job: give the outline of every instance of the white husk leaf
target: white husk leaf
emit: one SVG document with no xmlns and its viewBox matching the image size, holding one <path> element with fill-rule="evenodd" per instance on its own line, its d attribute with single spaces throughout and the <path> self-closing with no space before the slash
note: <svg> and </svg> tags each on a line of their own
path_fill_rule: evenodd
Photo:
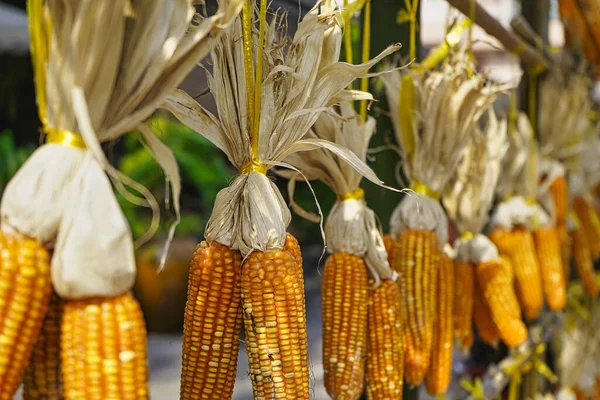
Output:
<svg viewBox="0 0 600 400">
<path fill-rule="evenodd" d="M 52 22 L 52 32 L 49 38 L 49 58 L 45 67 L 45 85 L 47 128 L 71 131 L 82 136 L 88 150 L 52 144 L 45 145 L 36 151 L 6 187 L 1 206 L 2 231 L 12 234 L 17 233 L 37 239 L 54 250 L 52 261 L 52 278 L 55 289 L 61 297 L 71 299 L 96 296 L 111 296 L 130 290 L 135 277 L 134 249 L 128 224 L 118 204 L 106 172 L 126 198 L 158 211 L 158 204 L 145 188 L 121 174 L 108 162 L 100 143 L 114 139 L 135 128 L 161 104 L 166 94 L 173 90 L 214 44 L 219 33 L 239 11 L 242 3 L 235 1 L 195 26 L 190 25 L 195 12 L 190 0 L 117 1 L 101 2 L 89 0 L 58 0 L 46 2 L 44 6 Z M 171 153 L 159 140 L 150 143 L 153 154 L 164 168 L 167 181 L 172 185 L 174 208 L 178 214 L 179 173 Z M 124 187 L 131 187 L 146 198 L 139 198 Z"/>
<path fill-rule="evenodd" d="M 496 193 L 499 198 L 506 198 L 515 195 L 520 195 L 525 196 L 526 194 L 522 186 L 527 170 L 526 166 L 529 155 L 529 148 L 533 134 L 533 130 L 526 114 L 520 111 L 516 118 L 515 129 L 509 135 L 509 147 L 504 158 L 502 165 L 502 174 L 500 174 L 496 188 Z"/>
<path fill-rule="evenodd" d="M 506 119 L 498 120 L 492 107 L 488 112 L 487 123 L 483 129 L 478 128 L 473 132 L 469 145 L 464 149 L 462 159 L 443 196 L 442 200 L 449 217 L 455 222 L 459 233 L 476 235 L 472 237 L 466 236 L 456 241 L 455 245 L 460 261 L 476 264 L 498 258 L 498 252 L 494 244 L 484 236 L 480 234 L 488 221 L 489 212 L 492 206 L 496 184 L 501 173 L 501 166 L 502 160 L 508 148 L 507 130 L 508 126 Z"/>
<path fill-rule="evenodd" d="M 389 266 L 381 230 L 374 212 L 367 205 L 364 199 L 339 200 L 334 204 L 325 224 L 325 234 L 328 253 L 344 252 L 365 258 L 365 262 L 376 282 L 382 279 L 396 279 L 396 275 Z M 375 131 L 376 123 L 370 116 L 364 123 L 349 103 L 342 103 L 339 108 L 339 114 L 333 113 L 322 114 L 306 136 L 328 140 L 351 150 L 361 161 L 366 162 L 369 142 Z M 348 193 L 358 188 L 363 176 L 355 169 L 332 153 L 324 150 L 317 150 L 310 152 L 304 152 L 291 155 L 285 161 L 302 172 L 305 178 L 310 180 L 319 179 L 328 185 L 338 196 Z M 290 201 L 295 210 L 299 210 L 293 199 L 293 190 L 290 190 Z M 297 174 L 289 174 L 284 171 L 283 175 L 295 179 Z M 302 210 L 299 214 L 304 215 Z"/>
<path fill-rule="evenodd" d="M 430 72 L 422 76 L 411 71 L 390 73 L 381 77 L 385 87 L 396 136 L 402 152 L 405 172 L 412 182 L 421 182 L 440 194 L 454 173 L 470 135 L 480 117 L 502 91 L 508 89 L 509 85 L 486 84 L 485 77 L 480 74 L 472 74 L 473 66 L 464 52 L 460 52 L 452 57 L 438 70 Z M 417 195 L 405 197 L 393 213 L 391 223 L 391 233 L 396 236 L 403 228 L 436 230 L 441 246 L 448 238 L 446 219 L 438 201 L 428 201 Z M 402 73 L 412 73 L 414 77 L 414 123 L 412 133 L 414 144 L 414 154 L 409 155 L 401 127 L 399 114 Z"/>
<path fill-rule="evenodd" d="M 571 167 L 577 162 L 577 156 L 585 147 L 585 143 L 588 137 L 597 135 L 597 130 L 593 129 L 592 124 L 589 119 L 589 114 L 592 109 L 592 103 L 589 93 L 591 83 L 588 77 L 581 73 L 564 72 L 559 69 L 555 69 L 544 79 L 540 86 L 540 97 L 539 139 L 541 155 L 545 157 L 550 157 Z"/>
<path fill-rule="evenodd" d="M 272 23 L 266 27 L 263 63 L 263 79 L 261 99 L 258 160 L 268 166 L 289 166 L 284 160 L 296 152 L 326 149 L 359 171 L 361 175 L 377 183 L 382 184 L 370 168 L 349 150 L 330 141 L 304 137 L 317 118 L 338 99 L 343 97 L 344 89 L 352 80 L 363 75 L 379 60 L 399 49 L 399 45 L 391 46 L 374 59 L 364 64 L 354 65 L 337 62 L 341 46 L 341 29 L 333 3 L 326 0 L 313 8 L 298 25 L 298 29 L 288 47 L 277 28 L 280 16 L 275 16 Z M 222 37 L 212 54 L 212 73 L 208 75 L 208 86 L 216 101 L 219 118 L 215 117 L 184 92 L 178 91 L 172 94 L 163 105 L 180 120 L 205 137 L 226 153 L 232 164 L 239 169 L 252 159 L 247 110 L 241 22 L 239 18 Z M 218 195 L 213 213 L 207 225 L 205 236 L 208 241 L 217 241 L 240 251 L 244 256 L 255 250 L 264 251 L 281 249 L 285 240 L 285 232 L 290 219 L 289 211 L 276 188 L 265 176 L 252 172 L 245 176 L 238 176 L 231 186 Z"/>
</svg>

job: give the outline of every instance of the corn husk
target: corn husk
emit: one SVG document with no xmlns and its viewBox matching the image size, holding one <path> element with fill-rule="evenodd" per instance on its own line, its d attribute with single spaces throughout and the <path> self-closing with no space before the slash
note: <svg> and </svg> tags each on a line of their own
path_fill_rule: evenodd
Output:
<svg viewBox="0 0 600 400">
<path fill-rule="evenodd" d="M 590 85 L 589 78 L 582 74 L 570 72 L 566 73 L 556 69 L 543 80 L 540 86 L 540 109 L 539 134 L 540 152 L 543 157 L 549 157 L 566 165 L 568 169 L 572 169 L 577 161 L 577 156 L 585 147 L 586 139 L 595 134 L 590 131 L 591 123 L 589 119 L 589 115 L 592 108 L 592 103 L 589 95 Z"/>
<path fill-rule="evenodd" d="M 376 285 L 383 279 L 396 279 L 396 275 L 389 266 L 381 229 L 374 211 L 368 207 L 364 198 L 354 198 L 344 199 L 339 197 L 359 189 L 362 178 L 360 173 L 334 154 L 324 150 L 298 153 L 290 156 L 285 161 L 303 173 L 304 177 L 292 171 L 283 175 L 290 178 L 289 193 L 292 206 L 301 216 L 307 214 L 293 200 L 294 185 L 295 179 L 319 179 L 328 185 L 338 196 L 338 200 L 333 206 L 325 224 L 325 234 L 328 253 L 344 252 L 364 258 Z M 366 162 L 367 153 L 370 139 L 375 132 L 376 121 L 369 116 L 365 122 L 360 118 L 349 103 L 342 103 L 337 112 L 322 114 L 305 137 L 328 140 L 349 149 L 362 161 Z"/>
<path fill-rule="evenodd" d="M 115 139 L 135 128 L 161 104 L 165 96 L 175 88 L 202 57 L 208 53 L 222 30 L 240 10 L 240 1 L 232 1 L 213 16 L 192 24 L 195 13 L 191 0 L 113 1 L 71 0 L 40 1 L 32 0 L 30 6 L 36 2 L 42 7 L 41 44 L 35 51 L 40 56 L 40 48 L 49 48 L 48 57 L 37 59 L 35 64 L 40 114 L 46 130 L 66 130 L 82 136 L 86 150 L 61 144 L 45 144 L 37 150 L 6 187 L 1 207 L 2 230 L 9 234 L 21 234 L 37 239 L 54 250 L 52 261 L 52 280 L 56 291 L 61 297 L 70 299 L 97 296 L 113 296 L 132 288 L 135 276 L 134 248 L 128 224 L 117 202 L 110 179 L 127 198 L 139 204 L 150 205 L 158 213 L 158 206 L 147 190 L 121 174 L 110 164 L 100 144 Z M 156 159 L 162 166 L 171 185 L 175 209 L 178 214 L 179 175 L 173 154 L 151 132 L 144 128 L 143 135 Z M 147 198 L 140 198 L 127 190 L 127 185 Z"/>
<path fill-rule="evenodd" d="M 341 45 L 341 14 L 330 1 L 324 1 L 311 10 L 300 23 L 292 41 L 288 43 L 277 28 L 281 15 L 276 15 L 273 22 L 266 27 L 264 48 L 258 155 L 259 162 L 268 167 L 289 167 L 284 161 L 293 153 L 322 149 L 332 152 L 374 183 L 382 184 L 374 173 L 354 153 L 333 142 L 316 138 L 303 138 L 322 112 L 342 99 L 355 98 L 370 98 L 368 94 L 344 91 L 345 87 L 354 79 L 364 75 L 368 69 L 385 56 L 399 49 L 398 45 L 389 47 L 374 59 L 364 64 L 354 65 L 338 62 Z M 240 170 L 252 157 L 248 127 L 246 82 L 244 67 L 241 22 L 239 18 L 222 37 L 212 54 L 212 72 L 208 77 L 208 86 L 216 101 L 219 117 L 215 117 L 184 92 L 178 91 L 168 98 L 164 106 L 183 122 L 205 137 L 226 153 L 231 163 Z M 228 188 L 222 190 L 217 196 L 214 209 L 206 227 L 205 236 L 208 241 L 215 241 L 240 251 L 245 256 L 254 250 L 265 251 L 281 249 L 285 240 L 285 233 L 291 217 L 288 207 L 276 186 L 266 175 L 258 172 L 249 172 L 237 176 Z"/>
<path fill-rule="evenodd" d="M 441 193 L 454 173 L 464 149 L 477 121 L 500 93 L 509 86 L 488 84 L 484 76 L 471 72 L 475 69 L 464 51 L 449 59 L 440 69 L 421 76 L 412 71 L 387 74 L 381 78 L 385 86 L 395 132 L 402 153 L 404 169 L 411 182 L 420 182 L 436 192 Z M 435 230 L 441 246 L 447 241 L 448 237 L 446 217 L 438 201 L 416 194 L 406 196 L 392 214 L 390 225 L 392 235 L 398 235 L 404 228 L 415 229 Z M 413 74 L 414 89 L 412 105 L 400 104 L 400 93 L 402 89 L 402 73 Z M 411 132 L 403 132 L 399 108 L 412 106 L 413 124 Z"/>
<path fill-rule="evenodd" d="M 509 133 L 509 146 L 503 161 L 501 171 L 496 188 L 496 194 L 501 200 L 494 209 L 489 226 L 490 230 L 496 227 L 501 227 L 509 230 L 516 226 L 532 227 L 532 221 L 536 220 L 537 216 L 545 221 L 546 219 L 541 209 L 529 200 L 535 197 L 537 189 L 537 153 L 532 146 L 536 146 L 533 140 L 533 130 L 528 118 L 525 113 L 519 112 L 516 117 L 514 129 Z"/>
<path fill-rule="evenodd" d="M 448 215 L 456 224 L 458 231 L 461 236 L 455 243 L 458 261 L 476 264 L 498 259 L 499 255 L 496 247 L 486 236 L 481 233 L 488 221 L 489 213 L 493 203 L 496 184 L 501 173 L 502 160 L 508 148 L 508 125 L 506 119 L 498 120 L 492 108 L 488 111 L 487 125 L 482 129 L 475 130 L 468 146 L 463 152 L 463 157 L 443 196 L 443 203 Z"/>
</svg>

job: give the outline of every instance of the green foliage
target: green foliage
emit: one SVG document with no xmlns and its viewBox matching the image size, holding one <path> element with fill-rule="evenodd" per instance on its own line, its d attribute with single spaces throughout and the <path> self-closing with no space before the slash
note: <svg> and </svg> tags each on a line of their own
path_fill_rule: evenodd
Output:
<svg viewBox="0 0 600 400">
<path fill-rule="evenodd" d="M 149 121 L 149 124 L 159 137 L 173 152 L 179 164 L 182 182 L 181 209 L 181 221 L 177 229 L 177 234 L 201 235 L 218 191 L 227 186 L 229 178 L 233 172 L 226 164 L 223 154 L 214 147 L 209 141 L 179 122 L 161 117 L 156 117 Z M 124 136 L 124 154 L 119 163 L 119 170 L 149 189 L 160 203 L 164 204 L 166 191 L 164 173 L 140 140 L 140 134 L 137 132 Z M 119 196 L 119 201 L 129 221 L 135 236 L 139 236 L 149 227 L 151 216 L 149 210 L 134 205 Z M 166 221 L 163 210 L 163 216 L 159 234 L 167 231 L 170 221 Z"/>
<path fill-rule="evenodd" d="M 14 136 L 10 130 L 5 130 L 0 133 L 0 194 L 4 188 L 17 171 L 24 163 L 34 150 L 34 146 L 17 147 L 15 143 Z"/>
</svg>

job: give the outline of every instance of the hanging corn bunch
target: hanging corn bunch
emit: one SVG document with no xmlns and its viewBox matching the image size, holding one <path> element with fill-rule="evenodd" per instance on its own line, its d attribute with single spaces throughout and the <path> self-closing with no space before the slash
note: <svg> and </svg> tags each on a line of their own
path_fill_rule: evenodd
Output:
<svg viewBox="0 0 600 400">
<path fill-rule="evenodd" d="M 219 33 L 240 10 L 240 2 L 234 1 L 209 18 L 193 22 L 195 11 L 191 0 L 139 2 L 122 0 L 103 2 L 65 0 L 57 1 L 29 0 L 28 5 L 38 107 L 46 141 L 30 158 L 6 187 L 0 208 L 2 230 L 6 236 L 7 256 L 16 255 L 27 247 L 27 257 L 20 256 L 18 263 L 7 258 L 0 268 L 18 276 L 26 272 L 38 277 L 35 293 L 20 289 L 19 310 L 35 310 L 35 314 L 25 319 L 28 332 L 21 332 L 23 350 L 5 349 L 2 354 L 18 354 L 21 359 L 13 361 L 10 370 L 0 371 L 0 391 L 12 397 L 43 321 L 51 292 L 50 279 L 57 294 L 66 301 L 65 308 L 79 307 L 92 309 L 95 317 L 117 321 L 123 312 L 110 307 L 114 296 L 125 297 L 135 278 L 134 249 L 130 231 L 113 191 L 111 180 L 125 197 L 136 203 L 152 207 L 155 217 L 149 235 L 153 233 L 158 222 L 158 205 L 146 189 L 122 175 L 109 164 L 100 144 L 115 139 L 135 128 L 157 108 L 165 97 L 210 49 Z M 145 337 L 142 317 L 136 302 L 131 297 L 129 317 L 136 319 L 140 332 L 141 347 L 119 346 L 110 338 L 123 326 L 114 326 L 115 332 L 107 331 L 97 338 L 100 342 L 86 340 L 97 335 L 96 326 L 80 324 L 76 339 L 83 339 L 76 351 L 62 351 L 62 365 L 78 364 L 98 346 L 105 346 L 95 359 L 103 368 L 95 370 L 96 387 L 85 386 L 86 380 L 72 369 L 64 368 L 65 399 L 109 398 L 115 390 L 140 399 L 147 398 L 145 376 Z M 175 209 L 178 213 L 179 175 L 172 153 L 146 128 L 142 134 L 172 184 Z M 139 365 L 137 387 L 114 387 L 112 383 L 115 376 L 128 370 L 133 365 Z M 73 336 L 64 333 L 62 343 L 72 345 Z M 76 383 L 85 385 L 76 393 L 68 389 Z M 42 246 L 54 249 L 51 262 Z M 141 193 L 146 198 L 139 198 L 125 187 Z M 73 327 L 66 321 L 62 327 L 63 332 Z M 12 308 L 18 304 L 11 300 L 6 306 Z"/>
<path fill-rule="evenodd" d="M 328 252 L 332 254 L 326 262 L 322 280 L 323 314 L 323 351 L 325 388 L 332 398 L 355 400 L 363 393 L 364 383 L 373 387 L 368 390 L 369 398 L 378 398 L 377 393 L 386 394 L 395 398 L 401 396 L 403 379 L 402 371 L 403 359 L 387 358 L 375 351 L 389 352 L 389 348 L 368 342 L 368 337 L 385 338 L 393 348 L 402 347 L 403 337 L 396 335 L 403 323 L 402 319 L 381 325 L 391 317 L 383 314 L 389 311 L 379 307 L 389 304 L 390 299 L 381 299 L 370 306 L 369 312 L 379 314 L 368 318 L 379 323 L 375 325 L 367 324 L 367 306 L 383 280 L 395 280 L 397 275 L 390 269 L 381 232 L 375 214 L 366 204 L 363 191 L 359 186 L 362 175 L 343 160 L 324 150 L 294 154 L 284 161 L 302 172 L 306 179 L 319 179 L 331 187 L 338 197 L 325 224 L 325 234 Z M 343 103 L 327 114 L 322 114 L 306 137 L 331 141 L 350 150 L 365 163 L 370 139 L 375 132 L 375 119 L 369 118 L 365 121 L 357 114 L 349 103 Z M 293 196 L 296 179 L 300 178 L 296 172 L 279 172 L 290 178 L 289 193 Z M 303 210 L 291 199 L 292 207 L 301 215 L 308 216 L 307 212 Z M 370 364 L 373 368 L 365 372 L 365 366 L 371 356 L 380 361 Z M 369 275 L 374 282 L 375 288 L 368 288 Z M 388 288 L 377 296 L 387 297 Z M 318 216 L 309 216 L 313 220 L 319 221 Z M 393 314 L 400 319 L 402 314 Z"/>
<path fill-rule="evenodd" d="M 435 286 L 440 249 L 448 240 L 447 219 L 438 201 L 440 194 L 453 174 L 475 123 L 505 86 L 487 85 L 482 75 L 472 73 L 474 68 L 464 49 L 446 60 L 439 70 L 420 75 L 412 71 L 387 74 L 381 77 L 385 86 L 395 132 L 402 154 L 404 171 L 410 180 L 410 186 L 415 193 L 407 195 L 394 211 L 390 223 L 391 235 L 397 240 L 391 267 L 399 273 L 404 298 L 411 298 L 415 300 L 405 303 L 406 360 L 405 379 L 412 385 L 420 384 L 429 368 L 433 334 L 435 295 Z"/>
<path fill-rule="evenodd" d="M 543 305 L 542 279 L 532 232 L 532 222 L 540 210 L 534 203 L 531 193 L 535 194 L 535 181 L 537 174 L 535 152 L 531 149 L 534 145 L 532 128 L 525 114 L 519 113 L 516 117 L 515 124 L 509 137 L 509 147 L 501 168 L 503 172 L 499 177 L 496 193 L 503 200 L 495 208 L 490 222 L 488 236 L 496 246 L 500 255 L 508 257 L 514 273 L 516 293 L 522 310 L 527 318 L 532 319 L 536 318 Z"/>
<path fill-rule="evenodd" d="M 181 399 L 201 397 L 218 399 L 231 398 L 239 335 L 235 321 L 241 313 L 246 334 L 246 348 L 249 356 L 250 374 L 255 398 L 309 399 L 309 379 L 302 260 L 298 243 L 286 230 L 291 216 L 286 204 L 274 183 L 265 175 L 272 166 L 288 166 L 287 159 L 296 152 L 323 149 L 331 151 L 370 180 L 381 184 L 373 172 L 351 151 L 328 140 L 305 136 L 323 110 L 344 98 L 370 96 L 343 90 L 351 81 L 363 74 L 381 58 L 397 50 L 400 46 L 391 46 L 375 59 L 357 66 L 339 62 L 342 15 L 329 0 L 311 10 L 300 23 L 294 37 L 288 42 L 280 28 L 285 22 L 282 14 L 276 13 L 271 23 L 266 22 L 267 4 L 262 1 L 257 15 L 254 1 L 246 1 L 242 15 L 221 38 L 212 54 L 212 72 L 208 74 L 208 85 L 217 105 L 219 117 L 215 117 L 182 91 L 175 92 L 164 105 L 175 116 L 219 147 L 240 172 L 230 186 L 219 193 L 205 232 L 206 243 L 201 245 L 203 254 L 192 265 L 184 330 L 183 363 Z M 364 285 L 366 275 L 361 273 L 361 260 L 354 259 L 350 253 L 337 259 L 344 270 L 348 266 L 343 258 L 353 262 L 355 278 Z M 231 323 L 221 325 L 210 322 L 214 310 L 222 310 L 220 314 Z M 223 287 L 218 296 L 205 296 L 218 281 Z M 233 338 L 233 350 L 222 347 L 222 337 Z M 362 352 L 367 337 L 357 334 L 356 338 L 364 342 L 355 349 Z M 217 261 L 227 266 L 227 271 L 212 270 Z M 358 316 L 364 319 L 365 309 Z M 363 382 L 351 381 L 356 386 Z"/>
<path fill-rule="evenodd" d="M 488 215 L 493 203 L 495 187 L 501 174 L 502 161 L 508 148 L 507 120 L 498 120 L 492 108 L 487 114 L 487 124 L 474 132 L 456 172 L 443 196 L 443 203 L 451 219 L 456 223 L 460 237 L 455 243 L 457 261 L 464 265 L 475 266 L 475 279 L 500 337 L 509 347 L 519 346 L 527 339 L 527 329 L 522 321 L 511 277 L 495 245 L 481 233 L 488 221 Z M 479 305 L 480 323 L 476 325 L 490 332 L 489 323 L 482 323 L 485 307 Z M 493 343 L 494 336 L 480 331 L 480 335 L 489 343 Z M 458 313 L 464 313 L 468 310 L 457 310 Z M 463 314 L 457 318 L 466 318 Z M 456 283 L 461 286 L 465 283 Z"/>
</svg>

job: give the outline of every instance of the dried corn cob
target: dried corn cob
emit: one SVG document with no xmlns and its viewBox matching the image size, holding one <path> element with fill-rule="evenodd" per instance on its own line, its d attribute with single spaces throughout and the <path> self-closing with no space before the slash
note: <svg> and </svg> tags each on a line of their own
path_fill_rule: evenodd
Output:
<svg viewBox="0 0 600 400">
<path fill-rule="evenodd" d="M 594 209 L 584 197 L 578 196 L 573 199 L 573 209 L 581 223 L 586 236 L 591 255 L 593 259 L 600 257 L 600 227 L 598 221 L 598 217 Z"/>
<path fill-rule="evenodd" d="M 4 236 L 0 232 L 0 316 L 0 382 L 0 400 L 11 400 L 16 392 L 42 326 L 51 296 L 52 290 L 49 261 L 49 254 L 41 244 L 35 240 L 23 237 Z"/>
<path fill-rule="evenodd" d="M 596 297 L 598 294 L 598 286 L 595 277 L 591 253 L 589 249 L 585 232 L 583 228 L 577 228 L 571 232 L 571 237 L 573 245 L 573 255 L 576 269 L 580 280 L 586 293 L 591 297 Z"/>
<path fill-rule="evenodd" d="M 493 261 L 483 262 L 477 266 L 477 278 L 479 287 L 484 297 L 494 323 L 500 336 L 507 346 L 512 347 L 520 346 L 527 338 L 527 329 L 525 325 L 522 321 L 515 294 L 509 277 L 506 272 L 501 260 L 491 260 Z"/>
<path fill-rule="evenodd" d="M 329 257 L 325 265 L 322 280 L 323 359 L 324 367 L 324 381 L 327 392 L 333 399 L 357 400 L 361 395 L 364 387 L 365 356 L 367 343 L 368 274 L 366 266 L 362 258 L 345 253 L 336 253 Z"/>
<path fill-rule="evenodd" d="M 61 327 L 63 308 L 63 301 L 53 292 L 49 305 L 46 317 L 43 323 L 42 329 L 34 347 L 30 361 L 23 377 L 23 400 L 63 400 L 62 376 L 60 356 Z"/>
<path fill-rule="evenodd" d="M 549 192 L 553 200 L 554 206 L 555 217 L 555 221 L 557 226 L 566 226 L 567 218 L 567 182 L 566 177 L 562 176 L 557 178 L 550 184 L 549 188 Z"/>
<path fill-rule="evenodd" d="M 246 332 L 246 343 L 250 366 L 250 377 L 253 383 L 254 399 L 309 399 L 308 355 L 306 339 L 305 308 L 302 265 L 299 261 L 299 247 L 295 241 L 295 245 L 279 251 L 263 252 L 258 251 L 250 254 L 244 263 L 242 269 L 242 297 L 244 324 Z"/>
<path fill-rule="evenodd" d="M 491 311 L 488 305 L 485 297 L 476 279 L 475 279 L 474 302 L 474 308 L 473 319 L 479 335 L 483 342 L 493 346 L 496 346 L 498 342 L 500 334 L 498 328 L 492 318 Z"/>
<path fill-rule="evenodd" d="M 472 326 L 473 322 L 474 283 L 474 269 L 473 265 L 467 262 L 455 262 L 454 267 L 455 282 L 454 293 L 453 322 L 454 337 L 462 351 L 468 351 L 471 347 L 473 343 L 473 330 Z"/>
<path fill-rule="evenodd" d="M 539 227 L 534 232 L 534 239 L 542 277 L 543 289 L 546 302 L 551 310 L 560 310 L 564 308 L 566 304 L 566 283 L 564 279 L 564 273 L 562 265 L 560 241 L 557 229 L 551 227 Z"/>
<path fill-rule="evenodd" d="M 398 281 L 401 285 L 405 309 L 405 378 L 408 383 L 416 386 L 422 382 L 429 367 L 433 338 L 433 325 L 435 309 L 435 283 L 437 271 L 437 260 L 439 251 L 437 239 L 435 232 L 420 230 L 405 230 L 399 237 L 394 252 L 394 261 L 391 266 L 399 273 Z"/>
<path fill-rule="evenodd" d="M 536 318 L 543 305 L 542 285 L 539 264 L 537 259 L 533 237 L 530 231 L 520 228 L 515 228 L 510 232 L 500 229 L 496 229 L 490 234 L 490 238 L 498 248 L 499 252 L 507 254 L 510 258 L 515 276 L 517 296 L 526 317 L 530 319 Z"/>
<path fill-rule="evenodd" d="M 386 399 L 402 399 L 404 364 L 404 321 L 402 299 L 400 288 L 396 283 L 390 280 L 384 280 L 379 287 L 371 291 L 368 312 L 368 343 L 366 375 L 366 389 L 367 399 L 373 400 Z"/>
<path fill-rule="evenodd" d="M 147 379 L 147 354 L 146 331 L 141 310 L 138 303 L 129 292 L 113 298 L 95 298 L 65 301 L 62 325 L 61 352 L 63 371 L 64 395 L 65 400 L 119 399 L 126 400 L 148 400 Z"/>
<path fill-rule="evenodd" d="M 436 310 L 434 324 L 434 332 L 431 364 L 425 379 L 426 388 L 428 393 L 435 396 L 444 394 L 448 389 L 451 380 L 452 358 L 453 320 L 454 284 L 454 268 L 452 259 L 444 253 L 440 254 L 441 261 L 439 264 L 436 288 Z"/>
<path fill-rule="evenodd" d="M 209 244 L 202 242 L 197 247 L 190 265 L 188 285 L 188 297 L 185 314 L 183 345 L 182 371 L 180 396 L 182 400 L 193 399 L 224 399 L 232 397 L 235 380 L 242 318 L 241 299 L 241 254 L 215 242 Z"/>
<path fill-rule="evenodd" d="M 383 238 L 384 244 L 388 257 L 388 261 L 390 264 L 394 261 L 394 256 L 393 252 L 395 248 L 395 239 L 390 235 L 385 235 Z"/>
</svg>

